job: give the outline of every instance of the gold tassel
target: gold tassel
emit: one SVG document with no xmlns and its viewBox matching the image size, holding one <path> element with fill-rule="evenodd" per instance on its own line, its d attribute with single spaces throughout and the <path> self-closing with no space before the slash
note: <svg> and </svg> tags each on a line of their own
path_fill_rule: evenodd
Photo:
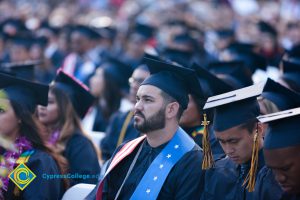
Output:
<svg viewBox="0 0 300 200">
<path fill-rule="evenodd" d="M 243 187 L 244 186 L 247 184 L 246 190 L 247 188 L 248 192 L 253 192 L 255 187 L 256 174 L 258 165 L 258 156 L 259 148 L 258 141 L 259 143 L 258 132 L 258 128 L 256 128 L 256 134 L 255 132 L 254 138 L 252 152 L 251 166 L 249 171 L 243 183 Z M 248 181 L 248 185 L 247 183 Z"/>
<path fill-rule="evenodd" d="M 203 150 L 203 156 L 202 169 L 207 170 L 205 169 L 209 169 L 213 167 L 214 167 L 214 162 L 212 153 L 210 144 L 209 139 L 208 124 L 209 126 L 210 121 L 207 121 L 207 118 L 206 114 L 203 114 L 204 121 L 203 120 L 201 125 L 205 126 L 204 127 L 202 142 Z"/>
</svg>

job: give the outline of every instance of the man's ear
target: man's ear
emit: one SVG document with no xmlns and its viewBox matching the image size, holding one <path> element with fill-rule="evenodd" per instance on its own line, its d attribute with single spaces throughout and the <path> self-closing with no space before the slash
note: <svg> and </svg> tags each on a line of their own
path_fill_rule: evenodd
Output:
<svg viewBox="0 0 300 200">
<path fill-rule="evenodd" d="M 169 103 L 166 107 L 166 109 L 165 114 L 167 119 L 171 119 L 172 118 L 177 117 L 177 114 L 179 110 L 179 106 L 180 107 L 178 102 L 173 102 Z"/>
</svg>

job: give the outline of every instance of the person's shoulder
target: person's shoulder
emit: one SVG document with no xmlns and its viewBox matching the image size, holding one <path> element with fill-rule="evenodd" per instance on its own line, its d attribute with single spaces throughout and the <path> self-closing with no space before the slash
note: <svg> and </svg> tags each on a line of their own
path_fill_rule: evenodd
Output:
<svg viewBox="0 0 300 200">
<path fill-rule="evenodd" d="M 201 170 L 201 165 L 203 158 L 203 153 L 201 148 L 196 144 L 195 145 L 192 150 L 191 150 L 183 155 L 180 159 L 175 165 L 175 170 L 177 169 L 181 170 L 182 169 L 186 170 L 188 168 L 192 170 L 197 168 L 200 172 Z"/>
<path fill-rule="evenodd" d="M 41 173 L 42 171 L 46 172 L 44 171 L 54 170 L 58 172 L 58 167 L 53 157 L 48 153 L 44 151 L 35 149 L 34 152 L 30 157 L 27 163 L 25 164 L 35 173 Z"/>
<path fill-rule="evenodd" d="M 229 157 L 225 156 L 221 158 L 216 160 L 215 163 L 214 167 L 210 168 L 211 169 L 206 170 L 206 176 L 207 178 L 210 177 L 210 179 L 214 177 L 220 177 L 220 178 L 224 176 L 229 177 L 236 177 L 236 170 L 237 166 Z"/>
<path fill-rule="evenodd" d="M 145 136 L 140 136 L 140 137 L 130 140 L 124 142 L 119 145 L 115 150 L 112 156 L 112 158 L 119 152 L 124 148 L 122 147 L 136 145 L 136 147 L 140 145 L 142 142 L 140 141 L 143 141 L 144 137 Z M 133 144 L 137 142 L 139 144 L 135 145 L 137 144 Z M 134 149 L 136 149 L 135 147 Z"/>
<path fill-rule="evenodd" d="M 260 184 L 264 184 L 271 183 L 279 186 L 275 178 L 273 171 L 269 167 L 265 166 L 264 167 L 260 169 L 257 175 L 257 182 L 262 183 Z"/>
<path fill-rule="evenodd" d="M 236 167 L 236 165 L 228 156 L 224 156 L 220 158 L 215 161 L 215 167 L 218 168 L 227 168 Z"/>
<path fill-rule="evenodd" d="M 31 155 L 28 161 L 28 163 L 30 163 L 36 161 L 48 162 L 52 162 L 54 160 L 52 156 L 48 153 L 44 151 L 36 149 L 35 149 L 33 153 Z"/>
<path fill-rule="evenodd" d="M 76 143 L 76 144 L 80 143 L 84 143 L 84 144 L 88 142 L 89 143 L 90 143 L 89 139 L 84 135 L 83 134 L 83 133 L 79 131 L 75 131 L 77 132 L 73 132 L 75 133 L 73 134 L 72 135 L 69 139 L 68 143 Z"/>
</svg>

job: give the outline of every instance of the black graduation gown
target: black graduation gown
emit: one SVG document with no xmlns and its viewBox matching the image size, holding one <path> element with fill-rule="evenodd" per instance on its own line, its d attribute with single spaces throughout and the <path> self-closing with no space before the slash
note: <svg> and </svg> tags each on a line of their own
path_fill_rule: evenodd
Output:
<svg viewBox="0 0 300 200">
<path fill-rule="evenodd" d="M 260 170 L 260 171 L 257 178 L 255 188 L 255 199 L 262 199 L 275 200 L 279 200 L 284 199 L 283 196 L 283 192 L 280 186 L 276 180 L 274 175 L 271 169 L 265 166 Z"/>
<path fill-rule="evenodd" d="M 16 186 L 11 180 L 9 183 L 8 191 L 5 194 L 5 199 L 10 200 L 20 200 L 18 199 L 27 200 L 60 200 L 64 192 L 63 184 L 62 179 L 50 179 L 42 178 L 46 175 L 59 175 L 60 173 L 59 169 L 56 163 L 52 157 L 48 154 L 44 152 L 39 150 L 35 150 L 34 154 L 31 155 L 28 161 L 25 165 L 37 176 L 22 192 L 20 189 L 20 196 L 18 197 L 13 196 L 13 192 Z"/>
<path fill-rule="evenodd" d="M 280 200 L 300 200 L 300 195 L 293 195 L 284 193 L 281 198 Z"/>
<path fill-rule="evenodd" d="M 223 157 L 224 157 L 224 152 L 220 144 L 216 138 L 211 125 L 210 127 L 209 125 L 209 140 L 211 147 L 214 159 L 215 160 L 217 160 Z M 183 129 L 187 132 L 189 136 L 193 138 L 196 144 L 198 144 L 202 149 L 202 141 L 203 135 L 201 134 L 197 134 L 195 137 L 193 134 L 194 131 L 202 127 L 200 124 L 199 126 L 191 127 L 183 127 Z"/>
<path fill-rule="evenodd" d="M 69 140 L 67 143 L 65 151 L 64 150 L 64 155 L 67 159 L 69 163 L 69 168 L 70 168 L 69 172 L 74 175 L 78 174 L 79 175 L 87 175 L 91 176 L 90 178 L 78 177 L 78 176 L 74 178 L 70 179 L 71 186 L 80 183 L 96 184 L 98 181 L 98 177 L 100 173 L 100 167 L 95 149 L 91 141 L 89 140 L 79 132 L 76 132 Z"/>
<path fill-rule="evenodd" d="M 106 128 L 107 128 L 108 122 L 104 117 L 101 110 L 99 106 L 96 106 L 96 114 L 93 125 L 93 131 L 100 132 L 105 132 Z"/>
<path fill-rule="evenodd" d="M 245 178 L 250 170 L 250 161 L 247 163 L 242 165 L 238 165 L 231 161 L 229 157 L 225 157 L 225 158 L 218 160 L 215 167 L 206 171 L 205 180 L 205 188 L 201 198 L 203 200 L 210 200 L 214 199 L 217 200 L 221 199 L 226 200 L 250 200 L 254 199 L 254 192 L 247 192 L 246 186 L 242 186 Z M 259 152 L 259 157 L 257 173 L 263 168 L 265 164 L 262 149 Z"/>
<path fill-rule="evenodd" d="M 101 148 L 102 155 L 102 159 L 106 161 L 107 160 L 112 156 L 117 146 L 118 139 L 120 135 L 122 127 L 129 112 L 130 111 L 126 112 L 119 112 L 113 115 L 113 116 L 106 130 L 106 135 L 101 142 L 100 146 Z M 129 123 L 125 134 L 124 139 L 122 142 L 128 141 L 136 138 L 140 136 L 140 134 L 134 127 L 134 122 L 133 118 L 132 118 Z"/>
<path fill-rule="evenodd" d="M 204 187 L 204 178 L 205 172 L 201 170 L 201 166 L 203 157 L 202 152 L 197 144 L 193 149 L 182 157 L 173 167 L 163 185 L 157 199 L 161 200 L 180 199 L 184 199 L 188 200 L 193 199 L 199 199 Z M 135 165 L 122 190 L 119 197 L 120 200 L 126 200 L 130 198 L 151 163 L 166 145 L 166 143 L 156 148 L 152 148 L 146 141 L 145 143 Z M 113 199 L 122 183 L 138 149 L 138 147 L 131 154 L 115 167 L 107 177 L 104 184 L 103 195 L 103 200 L 109 200 Z M 121 148 L 121 145 L 116 152 Z"/>
</svg>

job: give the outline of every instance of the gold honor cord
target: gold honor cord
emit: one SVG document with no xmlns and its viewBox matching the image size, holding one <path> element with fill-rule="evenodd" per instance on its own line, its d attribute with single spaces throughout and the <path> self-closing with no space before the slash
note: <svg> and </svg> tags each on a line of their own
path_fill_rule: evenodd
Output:
<svg viewBox="0 0 300 200">
<path fill-rule="evenodd" d="M 125 135 L 126 132 L 131 119 L 132 119 L 134 112 L 132 111 L 130 111 L 126 117 L 126 118 L 123 124 L 118 140 L 117 145 L 117 147 L 123 142 Z"/>
</svg>

